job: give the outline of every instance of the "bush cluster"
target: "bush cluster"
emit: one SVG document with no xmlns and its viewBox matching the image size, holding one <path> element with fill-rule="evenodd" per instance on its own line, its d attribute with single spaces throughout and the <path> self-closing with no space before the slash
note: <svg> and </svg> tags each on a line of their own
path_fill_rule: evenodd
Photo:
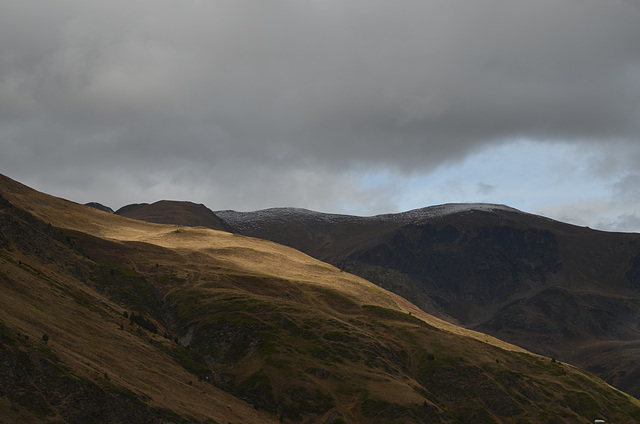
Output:
<svg viewBox="0 0 640 424">
<path fill-rule="evenodd" d="M 158 329 L 156 325 L 151 321 L 147 318 L 141 315 L 139 315 L 134 312 L 132 312 L 129 317 L 130 324 L 136 324 L 143 328 L 156 334 L 158 333 Z"/>
</svg>

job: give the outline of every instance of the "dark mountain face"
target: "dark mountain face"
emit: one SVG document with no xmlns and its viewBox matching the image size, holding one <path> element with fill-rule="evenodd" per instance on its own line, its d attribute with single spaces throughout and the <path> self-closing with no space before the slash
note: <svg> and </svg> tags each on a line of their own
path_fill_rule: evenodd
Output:
<svg viewBox="0 0 640 424">
<path fill-rule="evenodd" d="M 223 231 L 230 231 L 230 228 L 213 212 L 204 205 L 190 202 L 162 200 L 151 204 L 134 204 L 125 206 L 114 212 L 118 215 L 154 223 L 182 225 L 194 227 L 201 226 Z"/>
<path fill-rule="evenodd" d="M 497 205 L 446 205 L 400 214 L 366 218 L 319 214 L 296 209 L 276 209 L 251 213 L 217 212 L 236 232 L 289 245 L 365 278 L 408 299 L 428 312 L 440 315 L 534 351 L 582 366 L 628 392 L 640 396 L 640 386 L 634 378 L 640 371 L 640 365 L 635 363 L 640 329 L 640 236 L 636 234 L 606 233 L 565 224 Z M 608 361 L 600 356 L 605 352 L 617 361 Z"/>
<path fill-rule="evenodd" d="M 530 346 L 539 353 L 579 365 L 601 377 L 611 384 L 630 393 L 640 393 L 640 368 L 637 363 L 640 352 L 640 338 L 637 333 L 640 328 L 640 298 L 628 296 L 622 296 L 609 292 L 582 291 L 578 292 L 567 290 L 561 287 L 550 287 L 535 295 L 509 305 L 475 328 L 480 331 L 488 333 L 522 346 Z"/>
<path fill-rule="evenodd" d="M 559 259 L 557 240 L 550 231 L 535 229 L 519 229 L 503 225 L 497 226 L 460 229 L 448 224 L 439 227 L 428 224 L 405 226 L 395 231 L 390 240 L 349 256 L 345 262 L 351 266 L 359 264 L 389 268 L 407 275 L 411 280 L 425 289 L 429 295 L 451 316 L 466 324 L 475 323 L 482 315 L 483 305 L 502 304 L 527 291 L 533 286 L 546 285 L 552 276 L 556 275 L 563 267 Z M 468 303 L 467 309 L 461 306 Z"/>
</svg>

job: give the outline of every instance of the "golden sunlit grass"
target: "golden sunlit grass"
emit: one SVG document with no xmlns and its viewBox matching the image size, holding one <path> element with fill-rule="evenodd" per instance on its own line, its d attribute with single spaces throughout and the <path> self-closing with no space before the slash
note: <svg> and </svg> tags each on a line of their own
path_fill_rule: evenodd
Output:
<svg viewBox="0 0 640 424">
<path fill-rule="evenodd" d="M 147 223 L 118 216 L 41 193 L 13 182 L 9 188 L 13 190 L 2 194 L 16 205 L 31 209 L 31 213 L 54 226 L 83 232 L 100 237 L 114 240 L 144 242 L 175 250 L 184 254 L 199 252 L 199 264 L 204 267 L 209 263 L 231 269 L 241 270 L 249 274 L 266 275 L 308 284 L 315 284 L 334 290 L 354 299 L 361 304 L 378 304 L 412 314 L 433 326 L 461 335 L 474 338 L 506 349 L 524 351 L 518 347 L 484 334 L 465 329 L 429 315 L 404 299 L 356 276 L 342 272 L 333 266 L 315 259 L 294 249 L 271 242 L 209 229 Z"/>
</svg>

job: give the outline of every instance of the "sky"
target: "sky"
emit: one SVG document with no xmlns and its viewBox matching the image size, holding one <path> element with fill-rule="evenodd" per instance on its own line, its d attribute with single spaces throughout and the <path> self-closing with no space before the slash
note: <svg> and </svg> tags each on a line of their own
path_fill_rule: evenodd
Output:
<svg viewBox="0 0 640 424">
<path fill-rule="evenodd" d="M 230 209 L 245 211 L 284 206 L 364 216 L 402 211 L 450 202 L 495 202 L 574 224 L 611 231 L 640 231 L 640 0 L 395 0 L 110 0 L 3 0 L 0 6 L 0 172 L 38 190 L 81 203 L 95 201 L 116 209 L 127 204 L 169 199 L 201 202 L 213 210 Z"/>
</svg>

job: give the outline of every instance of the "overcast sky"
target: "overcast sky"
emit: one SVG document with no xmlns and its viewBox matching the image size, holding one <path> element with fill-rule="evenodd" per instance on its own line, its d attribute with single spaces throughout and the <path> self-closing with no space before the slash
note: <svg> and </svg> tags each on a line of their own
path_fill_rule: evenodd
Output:
<svg viewBox="0 0 640 424">
<path fill-rule="evenodd" d="M 190 200 L 217 209 L 253 210 L 279 206 L 296 206 L 327 212 L 367 215 L 400 211 L 449 202 L 493 202 L 577 224 L 608 230 L 640 232 L 640 3 L 636 0 L 290 0 L 109 0 L 3 0 L 0 4 L 0 172 L 36 189 L 82 203 L 96 201 L 116 209 L 128 203 L 153 202 L 162 199 Z"/>
</svg>

